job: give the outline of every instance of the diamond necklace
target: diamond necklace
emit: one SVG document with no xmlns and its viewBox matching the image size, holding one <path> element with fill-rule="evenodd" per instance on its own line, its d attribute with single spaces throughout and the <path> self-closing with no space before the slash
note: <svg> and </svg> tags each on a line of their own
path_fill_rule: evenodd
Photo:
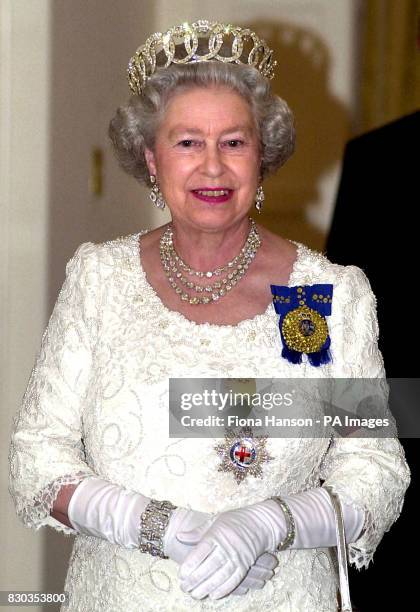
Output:
<svg viewBox="0 0 420 612">
<path fill-rule="evenodd" d="M 218 300 L 229 292 L 239 281 L 243 277 L 256 254 L 261 241 L 254 219 L 249 218 L 251 226 L 247 239 L 239 254 L 234 259 L 212 271 L 200 271 L 194 270 L 183 261 L 176 251 L 173 244 L 173 226 L 169 226 L 160 239 L 160 259 L 169 283 L 182 300 L 194 305 L 205 304 Z M 216 280 L 213 284 L 200 285 L 190 280 L 181 272 L 180 268 L 185 271 L 187 275 L 204 278 L 220 277 L 223 272 L 228 272 L 226 278 Z M 185 288 L 192 289 L 197 293 L 205 295 L 193 295 L 187 292 Z M 178 282 L 185 287 L 179 286 Z"/>
</svg>

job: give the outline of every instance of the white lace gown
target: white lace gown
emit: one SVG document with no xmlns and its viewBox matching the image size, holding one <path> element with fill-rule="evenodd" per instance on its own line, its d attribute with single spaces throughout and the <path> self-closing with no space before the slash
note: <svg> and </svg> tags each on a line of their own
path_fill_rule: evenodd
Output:
<svg viewBox="0 0 420 612">
<path fill-rule="evenodd" d="M 26 526 L 37 529 L 46 524 L 70 536 L 76 533 L 49 516 L 50 510 L 61 484 L 75 483 L 92 474 L 151 497 L 170 500 L 176 505 L 213 513 L 251 504 L 274 495 L 291 494 L 324 484 L 331 485 L 344 501 L 364 509 L 368 518 L 364 535 L 348 547 L 348 560 L 358 568 L 368 567 L 378 543 L 399 516 L 411 477 L 399 439 L 335 438 L 330 446 L 328 438 L 268 438 L 267 449 L 275 459 L 264 464 L 262 478 L 248 476 L 239 486 L 231 474 L 219 471 L 220 459 L 214 449 L 214 439 L 169 438 L 168 430 L 168 377 L 385 377 L 383 362 L 377 345 L 378 329 L 375 298 L 365 273 L 358 267 L 332 264 L 325 256 L 297 242 L 298 254 L 288 286 L 333 283 L 332 313 L 327 319 L 331 341 L 332 362 L 317 368 L 309 364 L 304 354 L 302 364 L 292 364 L 282 357 L 278 317 L 271 303 L 265 312 L 235 325 L 197 324 L 165 307 L 147 280 L 139 258 L 138 237 L 146 231 L 102 244 L 82 243 L 67 266 L 67 276 L 47 328 L 21 408 L 15 418 L 10 449 L 10 489 L 18 515 Z M 218 600 L 195 600 L 179 588 L 178 565 L 170 559 L 162 559 L 114 545 L 94 537 L 76 535 L 64 589 L 71 595 L 67 612 L 110 612 L 224 610 L 298 612 L 331 612 L 337 610 L 337 574 L 334 548 L 285 551 L 278 553 L 279 564 L 273 577 L 262 590 L 252 590 L 242 597 L 231 595 Z"/>
</svg>

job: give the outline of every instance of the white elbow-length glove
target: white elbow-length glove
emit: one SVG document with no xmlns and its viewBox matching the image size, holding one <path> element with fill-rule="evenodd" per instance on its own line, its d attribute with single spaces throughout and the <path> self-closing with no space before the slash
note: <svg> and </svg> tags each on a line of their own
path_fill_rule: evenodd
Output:
<svg viewBox="0 0 420 612">
<path fill-rule="evenodd" d="M 138 548 L 139 528 L 141 515 L 150 501 L 150 498 L 111 483 L 98 477 L 89 477 L 79 483 L 70 500 L 67 511 L 68 518 L 77 532 L 101 538 L 129 549 Z M 164 555 L 181 564 L 196 544 L 183 544 L 175 537 L 178 530 L 190 531 L 197 528 L 202 535 L 215 519 L 215 515 L 191 510 L 178 506 L 172 513 L 163 538 Z M 242 594 L 250 588 L 262 588 L 267 580 L 271 579 L 279 560 L 274 556 L 267 553 L 260 556 L 249 571 L 235 594 Z"/>
<path fill-rule="evenodd" d="M 280 505 L 271 498 L 261 502 L 219 514 L 203 536 L 198 528 L 189 532 L 182 531 L 177 533 L 177 538 L 185 544 L 197 544 L 180 566 L 179 573 L 182 589 L 197 599 L 201 599 L 209 595 L 211 599 L 218 599 L 232 592 L 243 579 L 250 566 L 254 564 L 256 559 L 265 552 L 274 552 L 279 544 L 285 539 L 287 532 L 286 520 Z M 283 498 L 293 514 L 295 526 L 295 539 L 292 548 L 307 548 L 328 547 L 337 545 L 334 513 L 329 494 L 321 487 Z M 358 538 L 364 523 L 364 511 L 342 503 L 346 538 L 347 542 L 353 542 Z"/>
</svg>

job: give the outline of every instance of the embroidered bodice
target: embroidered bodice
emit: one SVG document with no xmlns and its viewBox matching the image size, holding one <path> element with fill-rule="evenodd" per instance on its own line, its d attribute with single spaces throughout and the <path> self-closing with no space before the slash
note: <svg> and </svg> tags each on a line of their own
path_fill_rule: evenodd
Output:
<svg viewBox="0 0 420 612">
<path fill-rule="evenodd" d="M 273 495 L 290 494 L 329 483 L 342 499 L 364 509 L 368 518 L 364 535 L 348 547 L 349 561 L 359 568 L 368 566 L 381 539 L 400 514 L 410 475 L 401 445 L 396 438 L 377 439 L 275 438 L 267 440 L 267 450 L 275 458 L 264 466 L 262 478 L 248 477 L 238 485 L 232 474 L 217 471 L 220 459 L 214 449 L 214 439 L 169 438 L 168 431 L 168 378 L 173 377 L 310 377 L 377 378 L 385 376 L 383 361 L 377 345 L 376 299 L 364 272 L 358 267 L 334 265 L 323 255 L 300 244 L 288 286 L 330 283 L 334 286 L 331 315 L 327 317 L 332 361 L 315 368 L 304 356 L 301 364 L 294 364 L 280 356 L 282 348 L 277 315 L 272 304 L 263 313 L 234 325 L 195 324 L 179 313 L 166 308 L 147 280 L 138 254 L 138 234 L 101 244 L 84 243 L 67 265 L 67 275 L 44 336 L 20 411 L 15 418 L 10 451 L 10 490 L 19 516 L 27 527 L 50 526 L 69 535 L 75 533 L 48 515 L 60 486 L 94 474 L 149 496 L 205 512 L 217 512 L 257 502 Z M 125 550 L 98 538 L 76 535 L 65 586 L 71 597 L 69 611 L 199 610 L 270 609 L 282 611 L 329 612 L 336 609 L 337 574 L 333 549 L 282 551 L 275 577 L 261 590 L 251 591 L 241 597 L 196 601 L 180 590 L 175 561 L 154 558 L 135 550 Z"/>
</svg>

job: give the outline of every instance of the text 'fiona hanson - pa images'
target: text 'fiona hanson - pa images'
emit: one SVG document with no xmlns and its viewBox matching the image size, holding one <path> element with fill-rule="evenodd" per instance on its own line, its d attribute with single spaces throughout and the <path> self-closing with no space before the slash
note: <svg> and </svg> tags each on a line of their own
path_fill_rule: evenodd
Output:
<svg viewBox="0 0 420 612">
<path fill-rule="evenodd" d="M 223 437 L 227 428 L 251 427 L 255 435 L 264 435 L 270 437 L 346 437 L 394 437 L 397 431 L 395 418 L 389 407 L 390 388 L 387 379 L 244 379 L 253 381 L 246 393 L 237 392 L 238 384 L 229 386 L 229 381 L 238 379 L 170 379 L 169 390 L 169 432 L 171 437 Z"/>
</svg>

